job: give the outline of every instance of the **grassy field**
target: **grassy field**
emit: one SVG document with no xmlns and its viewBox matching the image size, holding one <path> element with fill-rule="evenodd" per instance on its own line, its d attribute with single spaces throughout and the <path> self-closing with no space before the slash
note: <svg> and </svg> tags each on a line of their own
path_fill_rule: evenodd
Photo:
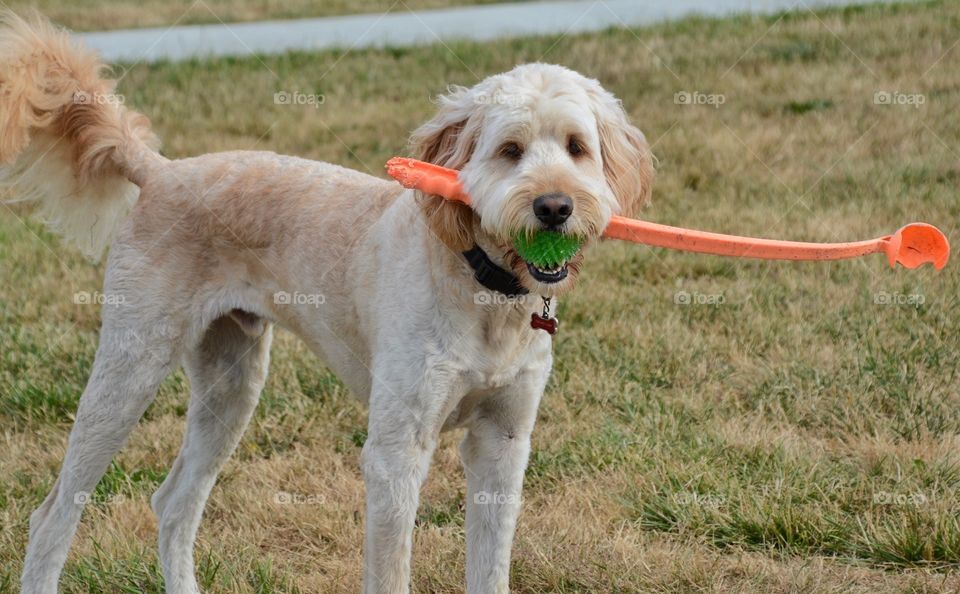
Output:
<svg viewBox="0 0 960 594">
<path fill-rule="evenodd" d="M 207 23 L 254 21 L 269 19 L 287 19 L 364 13 L 403 12 L 410 10 L 432 9 L 466 5 L 487 4 L 522 0 L 324 0 L 320 2 L 316 0 L 82 0 L 7 0 L 5 5 L 17 11 L 36 7 L 57 23 L 78 31 L 103 30 L 138 27 L 153 27 Z"/>
<path fill-rule="evenodd" d="M 890 270 L 881 257 L 831 264 L 738 261 L 609 243 L 590 252 L 580 288 L 561 302 L 555 371 L 541 408 L 514 555 L 514 592 L 939 592 L 960 590 L 960 311 L 957 263 L 942 272 Z M 659 177 L 647 218 L 671 224 L 758 236 L 828 241 L 875 237 L 916 219 L 936 223 L 956 242 L 960 234 L 960 122 L 954 112 L 960 98 L 960 3 L 944 2 L 722 20 L 691 20 L 633 31 L 422 48 L 145 65 L 118 71 L 125 100 L 151 116 L 171 157 L 232 148 L 276 150 L 380 173 L 387 157 L 403 153 L 406 134 L 433 111 L 429 99 L 451 83 L 468 84 L 520 62 L 542 60 L 564 64 L 598 78 L 623 100 L 659 156 Z M 202 586 L 213 592 L 354 592 L 359 589 L 364 491 L 357 460 L 365 435 L 365 412 L 295 337 L 279 333 L 268 384 L 254 421 L 212 493 L 196 550 Z M 0 592 L 15 590 L 30 514 L 54 481 L 73 412 L 95 354 L 98 308 L 75 303 L 77 293 L 98 291 L 103 274 L 20 213 L 3 209 L 0 223 Z M 184 423 L 188 387 L 180 374 L 169 380 L 88 506 L 63 579 L 64 592 L 161 592 L 155 521 L 147 501 L 176 455 Z M 459 434 L 444 438 L 424 492 L 415 539 L 413 579 L 416 592 L 462 592 L 464 479 L 456 451 Z M 312 105 L 276 105 L 276 92 L 323 96 Z"/>
</svg>

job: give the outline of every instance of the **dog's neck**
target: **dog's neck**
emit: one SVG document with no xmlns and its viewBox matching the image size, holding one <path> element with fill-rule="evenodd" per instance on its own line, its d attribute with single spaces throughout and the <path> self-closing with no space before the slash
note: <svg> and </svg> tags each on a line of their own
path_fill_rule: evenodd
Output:
<svg viewBox="0 0 960 594">
<path fill-rule="evenodd" d="M 426 260 L 433 292 L 440 297 L 440 311 L 454 319 L 470 320 L 469 326 L 475 326 L 478 320 L 482 320 L 481 327 L 486 329 L 486 333 L 505 339 L 512 331 L 530 337 L 533 314 L 541 315 L 546 305 L 541 295 L 530 292 L 520 285 L 508 262 L 509 250 L 498 244 L 495 238 L 482 231 L 476 222 L 473 232 L 474 245 L 466 251 L 444 243 L 422 219 L 415 224 L 411 221 L 410 227 L 423 230 L 422 236 L 426 249 Z M 424 216 L 419 207 L 408 209 L 414 203 L 412 191 L 400 200 L 410 199 L 409 203 L 400 202 L 396 212 L 397 217 L 387 215 L 385 219 L 390 226 L 408 216 Z M 556 300 L 554 299 L 549 311 L 556 311 Z M 478 268 L 484 270 L 478 276 Z"/>
<path fill-rule="evenodd" d="M 497 246 L 494 240 L 480 232 L 474 234 L 475 243 L 470 249 L 460 252 L 440 242 L 438 238 L 432 235 L 427 238 L 431 247 L 430 251 L 433 264 L 434 280 L 439 291 L 444 286 L 448 291 L 452 288 L 451 283 L 456 285 L 455 293 L 479 306 L 502 304 L 514 305 L 530 303 L 521 309 L 533 311 L 541 301 L 540 296 L 529 293 L 510 270 L 505 258 L 506 254 L 505 250 Z"/>
<path fill-rule="evenodd" d="M 476 243 L 472 248 L 463 252 L 463 256 L 474 272 L 474 279 L 489 290 L 511 297 L 517 297 L 530 293 L 511 272 L 494 262 L 484 249 Z"/>
</svg>

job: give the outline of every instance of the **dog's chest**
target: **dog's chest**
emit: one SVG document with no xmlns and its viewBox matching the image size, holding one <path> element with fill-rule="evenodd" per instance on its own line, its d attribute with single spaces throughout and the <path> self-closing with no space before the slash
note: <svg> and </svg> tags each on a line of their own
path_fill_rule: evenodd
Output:
<svg viewBox="0 0 960 594">
<path fill-rule="evenodd" d="M 491 390 L 505 387 L 515 382 L 520 374 L 531 368 L 538 368 L 550 365 L 551 339 L 545 332 L 531 328 L 528 321 L 530 313 L 515 309 L 508 311 L 491 311 L 480 317 L 479 323 L 467 341 L 468 347 L 460 353 L 468 371 L 472 390 Z"/>
<path fill-rule="evenodd" d="M 546 375 L 551 364 L 551 338 L 541 331 L 535 332 L 528 326 L 515 332 L 479 333 L 468 341 L 469 347 L 459 353 L 460 376 L 463 381 L 462 389 L 455 391 L 454 397 L 445 408 L 445 422 L 442 428 L 447 429 L 459 426 L 468 420 L 477 405 L 492 395 L 504 393 L 519 397 L 532 396 L 528 387 L 530 375 Z"/>
</svg>

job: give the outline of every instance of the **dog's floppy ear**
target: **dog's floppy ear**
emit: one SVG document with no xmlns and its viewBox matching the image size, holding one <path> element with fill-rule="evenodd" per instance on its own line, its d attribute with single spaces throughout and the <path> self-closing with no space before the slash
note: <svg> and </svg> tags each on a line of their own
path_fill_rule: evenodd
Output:
<svg viewBox="0 0 960 594">
<path fill-rule="evenodd" d="M 652 153 L 643 133 L 630 123 L 620 101 L 597 85 L 596 89 L 591 89 L 594 102 L 594 109 L 599 133 L 604 172 L 609 186 L 615 195 L 620 206 L 620 215 L 633 216 L 641 207 L 649 204 L 655 172 Z"/>
<path fill-rule="evenodd" d="M 452 86 L 448 94 L 439 98 L 439 108 L 437 114 L 413 133 L 411 143 L 414 155 L 420 160 L 458 170 L 463 168 L 471 158 L 478 137 L 482 115 L 468 88 Z M 426 195 L 418 192 L 418 201 L 426 217 L 428 225 L 435 236 L 452 249 L 459 252 L 471 248 L 475 242 L 473 228 L 475 214 L 469 206 L 434 195 Z"/>
</svg>

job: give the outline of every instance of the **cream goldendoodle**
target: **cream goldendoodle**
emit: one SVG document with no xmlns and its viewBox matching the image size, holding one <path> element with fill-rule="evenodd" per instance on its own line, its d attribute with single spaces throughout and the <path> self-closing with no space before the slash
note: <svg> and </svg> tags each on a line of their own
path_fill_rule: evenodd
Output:
<svg viewBox="0 0 960 594">
<path fill-rule="evenodd" d="M 546 270 L 524 261 L 510 246 L 516 231 L 548 229 L 596 240 L 613 214 L 630 214 L 648 199 L 654 171 L 645 137 L 630 124 L 619 102 L 596 82 L 560 66 L 528 64 L 441 97 L 437 115 L 412 135 L 417 157 L 460 170 L 474 208 L 404 189 L 394 183 L 334 165 L 264 152 L 228 152 L 172 161 L 160 155 L 147 118 L 112 100 L 113 83 L 101 78 L 98 59 L 41 18 L 24 20 L 7 13 L 0 30 L 0 173 L 13 198 L 28 201 L 56 229 L 94 258 L 112 241 L 105 277 L 100 341 L 90 379 L 82 395 L 60 475 L 48 497 L 32 515 L 21 587 L 26 594 L 53 594 L 85 501 L 153 398 L 160 382 L 182 364 L 192 388 L 186 436 L 172 470 L 151 501 L 159 520 L 159 549 L 168 593 L 197 593 L 192 552 L 205 501 L 250 418 L 267 373 L 273 324 L 278 324 L 302 338 L 369 407 L 369 428 L 361 459 L 367 494 L 363 592 L 406 592 L 409 588 L 411 543 L 419 495 L 441 429 L 465 427 L 461 450 L 467 482 L 467 591 L 507 593 L 511 547 L 536 411 L 551 368 L 551 336 L 530 326 L 530 317 L 575 283 L 581 256 Z"/>
</svg>

